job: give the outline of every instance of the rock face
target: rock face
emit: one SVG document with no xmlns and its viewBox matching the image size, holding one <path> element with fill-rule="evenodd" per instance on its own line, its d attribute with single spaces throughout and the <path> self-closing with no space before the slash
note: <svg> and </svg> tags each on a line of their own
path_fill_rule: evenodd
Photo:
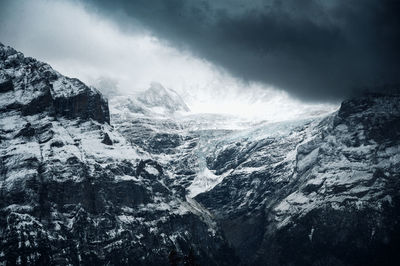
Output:
<svg viewBox="0 0 400 266">
<path fill-rule="evenodd" d="M 183 101 L 176 93 L 156 84 L 146 91 L 133 96 L 118 96 L 110 99 L 111 118 L 107 102 L 98 91 L 85 85 L 78 80 L 64 77 L 45 64 L 24 56 L 11 48 L 0 45 L 0 264 L 81 265 L 101 264 L 116 265 L 168 265 L 171 261 L 188 266 L 193 259 L 200 265 L 399 265 L 400 259 L 400 96 L 372 94 L 344 101 L 337 112 L 316 118 L 274 123 L 245 124 L 239 122 L 230 128 L 231 118 L 211 115 L 189 115 Z"/>
<path fill-rule="evenodd" d="M 11 111 L 22 111 L 22 115 L 32 115 L 46 112 L 52 116 L 63 116 L 70 118 L 93 119 L 101 123 L 105 122 L 109 123 L 109 113 L 107 101 L 94 88 L 90 88 L 78 80 L 65 77 L 53 70 L 49 65 L 39 62 L 32 58 L 27 57 L 11 48 L 0 45 L 0 93 L 2 93 L 0 107 L 2 112 Z"/>
<path fill-rule="evenodd" d="M 260 265 L 397 265 L 400 260 L 399 254 L 395 251 L 400 248 L 400 174 L 400 96 L 369 95 L 344 102 L 339 111 L 319 121 L 313 121 L 297 127 L 290 126 L 277 135 L 267 134 L 259 141 L 245 141 L 228 143 L 225 147 L 216 151 L 208 160 L 210 168 L 220 174 L 229 173 L 222 182 L 209 192 L 198 195 L 196 199 L 212 212 L 222 224 L 224 232 L 245 263 Z M 281 130 L 282 124 L 275 128 L 268 129 L 275 131 Z"/>
<path fill-rule="evenodd" d="M 147 152 L 129 142 L 109 124 L 110 120 L 107 102 L 97 90 L 88 87 L 78 80 L 65 77 L 53 70 L 48 65 L 26 57 L 11 48 L 0 45 L 0 240 L 0 264 L 75 265 L 107 264 L 112 265 L 169 265 L 168 254 L 173 251 L 182 264 L 188 253 L 199 263 L 205 265 L 234 265 L 236 261 L 217 224 L 208 212 L 194 201 L 173 193 L 163 180 L 171 178 Z"/>
</svg>

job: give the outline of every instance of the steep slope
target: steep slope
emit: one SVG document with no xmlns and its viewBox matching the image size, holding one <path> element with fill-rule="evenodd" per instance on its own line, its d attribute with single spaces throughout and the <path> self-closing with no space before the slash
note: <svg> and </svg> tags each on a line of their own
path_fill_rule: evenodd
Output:
<svg viewBox="0 0 400 266">
<path fill-rule="evenodd" d="M 225 233 L 245 263 L 261 265 L 397 265 L 400 260 L 397 250 L 400 246 L 400 175 L 400 95 L 380 95 L 374 94 L 343 102 L 338 112 L 319 121 L 313 121 L 299 126 L 267 125 L 256 138 L 248 136 L 233 140 L 216 149 L 208 158 L 208 167 L 219 175 L 228 173 L 221 183 L 209 192 L 198 195 L 196 199 L 209 209 L 222 224 Z"/>
<path fill-rule="evenodd" d="M 0 44 L 0 238 L 0 264 L 83 265 L 103 264 L 168 265 L 168 254 L 174 250 L 180 259 L 192 251 L 198 263 L 210 265 L 235 265 L 235 258 L 209 213 L 195 202 L 173 192 L 163 181 L 171 178 L 150 154 L 128 141 L 109 124 L 110 119 L 107 102 L 98 91 L 85 85 L 78 80 L 65 77 L 56 72 L 48 65 L 27 57 L 11 48 Z"/>
</svg>

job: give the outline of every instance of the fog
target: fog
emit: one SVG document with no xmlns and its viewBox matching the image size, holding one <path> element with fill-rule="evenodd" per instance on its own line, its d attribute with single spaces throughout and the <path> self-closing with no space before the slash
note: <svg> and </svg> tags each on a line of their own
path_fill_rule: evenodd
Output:
<svg viewBox="0 0 400 266">
<path fill-rule="evenodd" d="M 337 104 L 306 103 L 291 97 L 287 92 L 259 82 L 245 81 L 232 75 L 226 70 L 179 47 L 175 47 L 159 39 L 155 34 L 138 23 L 130 22 L 129 30 L 123 31 L 115 23 L 94 10 L 89 10 L 79 1 L 31 1 L 23 0 L 21 1 L 6 1 L 1 4 L 0 19 L 0 42 L 12 46 L 26 55 L 34 57 L 51 65 L 62 74 L 78 78 L 91 85 L 119 94 L 127 94 L 148 88 L 151 82 L 157 82 L 178 92 L 194 113 L 220 113 L 238 115 L 255 119 L 263 119 L 278 120 L 293 119 L 308 113 L 332 111 Z"/>
</svg>

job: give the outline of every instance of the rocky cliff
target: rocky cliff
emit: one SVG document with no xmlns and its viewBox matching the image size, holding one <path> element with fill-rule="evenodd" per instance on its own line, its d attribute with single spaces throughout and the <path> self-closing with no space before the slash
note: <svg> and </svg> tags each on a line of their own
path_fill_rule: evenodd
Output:
<svg viewBox="0 0 400 266">
<path fill-rule="evenodd" d="M 262 138 L 244 138 L 226 143 L 207 159 L 209 168 L 220 174 L 228 173 L 222 182 L 209 192 L 198 195 L 196 199 L 209 209 L 222 224 L 225 234 L 245 262 L 257 265 L 396 265 L 400 259 L 397 251 L 400 245 L 400 207 L 399 203 L 400 179 L 400 96 L 372 94 L 343 102 L 338 112 L 318 120 L 309 121 L 299 125 L 291 123 L 287 125 L 281 124 L 268 126 L 260 132 Z"/>
</svg>

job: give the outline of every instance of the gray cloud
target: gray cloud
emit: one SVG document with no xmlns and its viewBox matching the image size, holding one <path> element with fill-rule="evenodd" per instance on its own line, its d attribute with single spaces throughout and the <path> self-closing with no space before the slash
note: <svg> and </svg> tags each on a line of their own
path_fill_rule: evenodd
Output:
<svg viewBox="0 0 400 266">
<path fill-rule="evenodd" d="M 366 86 L 375 86 L 399 83 L 400 75 L 400 15 L 400 2 L 395 0 L 365 0 L 361 1 L 335 0 L 296 0 L 236 1 L 160 0 L 85 0 L 88 10 L 94 10 L 113 19 L 125 30 L 129 30 L 131 24 L 140 24 L 171 45 L 188 50 L 198 56 L 225 68 L 234 75 L 248 81 L 258 81 L 276 86 L 300 98 L 310 100 L 335 100 L 343 98 Z"/>
</svg>

